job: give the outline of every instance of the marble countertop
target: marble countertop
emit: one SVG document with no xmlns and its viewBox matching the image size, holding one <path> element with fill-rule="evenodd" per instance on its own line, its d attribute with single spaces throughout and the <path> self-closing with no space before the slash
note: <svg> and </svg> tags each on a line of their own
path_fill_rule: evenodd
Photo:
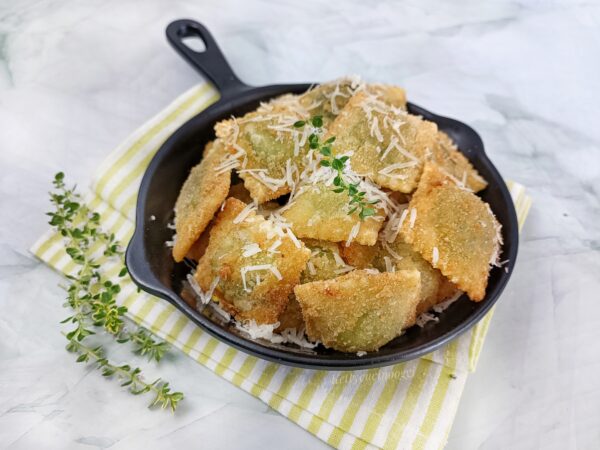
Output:
<svg viewBox="0 0 600 450">
<path fill-rule="evenodd" d="M 22 0 L 0 2 L 0 203 L 3 218 L 0 227 L 0 447 L 21 448 L 244 448 L 324 448 L 325 444 L 182 354 L 174 353 L 159 372 L 187 397 L 176 415 L 146 410 L 146 399 L 128 395 L 66 354 L 58 322 L 65 316 L 59 276 L 33 258 L 26 250 L 46 228 L 47 192 L 52 175 L 62 169 L 71 180 L 85 185 L 103 157 L 135 128 L 198 80 L 198 76 L 169 48 L 164 38 L 164 28 L 172 19 L 188 17 L 204 22 L 214 33 L 239 76 L 250 84 L 330 79 L 348 73 L 405 86 L 411 100 L 439 113 L 466 121 L 481 133 L 491 158 L 505 176 L 527 185 L 535 201 L 522 237 L 518 266 L 497 308 L 478 369 L 468 381 L 450 438 L 448 449 L 504 449 L 509 448 L 576 449 L 598 448 L 600 441 L 600 83 L 600 5 L 583 1 L 444 2 L 440 1 L 252 1 L 232 0 L 210 1 Z"/>
</svg>

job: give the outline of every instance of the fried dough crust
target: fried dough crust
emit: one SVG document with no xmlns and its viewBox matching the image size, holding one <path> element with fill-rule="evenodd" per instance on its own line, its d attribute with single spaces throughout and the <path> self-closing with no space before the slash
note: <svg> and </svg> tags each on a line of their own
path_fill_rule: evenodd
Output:
<svg viewBox="0 0 600 450">
<path fill-rule="evenodd" d="M 313 282 L 296 286 L 294 291 L 301 307 L 306 326 L 307 336 L 314 341 L 320 341 L 327 347 L 346 352 L 375 351 L 400 334 L 404 328 L 412 325 L 415 321 L 420 287 L 420 276 L 417 270 L 374 274 L 367 271 L 357 271 L 329 280 Z"/>
<path fill-rule="evenodd" d="M 487 203 L 468 190 L 458 186 L 434 164 L 427 164 L 417 190 L 409 203 L 409 210 L 414 220 L 405 220 L 399 232 L 403 240 L 410 244 L 426 260 L 468 295 L 472 301 L 481 301 L 484 297 L 491 265 L 497 261 L 502 243 L 500 231 L 501 227 Z"/>
<path fill-rule="evenodd" d="M 224 155 L 223 143 L 217 140 L 206 145 L 202 161 L 192 169 L 182 187 L 175 205 L 175 223 L 177 235 L 173 249 L 173 257 L 177 262 L 181 262 L 210 222 L 221 205 L 226 198 L 230 187 L 231 175 L 230 171 L 220 172 L 216 169 L 221 162 Z"/>
<path fill-rule="evenodd" d="M 273 223 L 254 212 L 247 215 L 245 219 L 238 223 L 240 213 L 248 206 L 236 198 L 228 198 L 223 209 L 218 215 L 211 231 L 209 243 L 205 253 L 198 264 L 195 277 L 201 289 L 206 292 L 215 278 L 219 277 L 214 294 L 223 308 L 238 320 L 254 320 L 258 324 L 275 323 L 287 305 L 294 286 L 299 283 L 301 273 L 304 269 L 311 253 L 301 242 L 299 249 L 291 238 Z M 257 253 L 244 256 L 244 252 L 256 246 L 261 250 Z M 269 268 L 247 271 L 244 276 L 242 272 L 252 266 L 266 266 Z"/>
</svg>

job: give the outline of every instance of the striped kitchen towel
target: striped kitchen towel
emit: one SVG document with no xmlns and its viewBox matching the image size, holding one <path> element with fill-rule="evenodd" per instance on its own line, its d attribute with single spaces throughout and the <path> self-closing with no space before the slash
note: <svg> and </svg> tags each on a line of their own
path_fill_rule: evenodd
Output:
<svg viewBox="0 0 600 450">
<path fill-rule="evenodd" d="M 122 286 L 118 301 L 128 307 L 128 315 L 135 322 L 147 328 L 214 372 L 267 403 L 271 407 L 324 441 L 337 448 L 441 448 L 445 444 L 469 371 L 474 369 L 491 319 L 491 312 L 473 328 L 441 349 L 420 359 L 383 368 L 345 372 L 307 370 L 280 365 L 249 356 L 213 338 L 195 325 L 167 302 L 137 290 L 133 282 L 127 277 L 118 281 Z M 126 243 L 132 235 L 137 191 L 145 169 L 152 157 L 168 136 L 186 121 L 218 99 L 218 95 L 211 86 L 205 83 L 189 90 L 135 132 L 105 160 L 92 183 L 92 190 L 85 199 L 90 208 L 102 214 L 103 229 L 114 233 L 121 242 Z M 33 246 L 31 251 L 44 262 L 65 275 L 77 270 L 66 252 L 61 237 L 50 229 Z M 509 183 L 522 227 L 531 203 L 522 185 Z M 116 278 L 120 268 L 117 263 L 108 261 L 102 266 L 108 275 Z"/>
</svg>

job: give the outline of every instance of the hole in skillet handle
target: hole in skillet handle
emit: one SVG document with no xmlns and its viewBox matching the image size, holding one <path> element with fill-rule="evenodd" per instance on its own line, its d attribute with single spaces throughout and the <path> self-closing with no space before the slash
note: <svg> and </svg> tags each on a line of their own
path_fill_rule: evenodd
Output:
<svg viewBox="0 0 600 450">
<path fill-rule="evenodd" d="M 231 68 L 210 32 L 202 24 L 190 19 L 182 19 L 170 23 L 166 29 L 166 38 L 173 48 L 196 70 L 205 77 L 209 79 L 220 92 L 222 100 L 252 88 L 240 80 Z"/>
<path fill-rule="evenodd" d="M 183 44 L 185 45 L 190 49 L 197 53 L 201 53 L 206 51 L 206 46 L 203 40 L 197 36 L 191 36 L 187 37 L 183 37 L 182 40 Z"/>
</svg>

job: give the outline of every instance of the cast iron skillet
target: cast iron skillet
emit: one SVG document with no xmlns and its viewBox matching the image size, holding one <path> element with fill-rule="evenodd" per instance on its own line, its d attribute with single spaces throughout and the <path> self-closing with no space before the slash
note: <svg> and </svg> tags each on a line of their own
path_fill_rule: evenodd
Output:
<svg viewBox="0 0 600 450">
<path fill-rule="evenodd" d="M 127 250 L 126 263 L 133 280 L 145 291 L 167 300 L 188 316 L 191 320 L 216 338 L 245 352 L 275 362 L 308 368 L 341 370 L 376 367 L 413 359 L 433 351 L 470 328 L 479 321 L 498 299 L 510 277 L 516 260 L 518 243 L 517 218 L 511 198 L 503 179 L 485 154 L 482 141 L 475 131 L 461 122 L 434 114 L 409 102 L 408 110 L 438 124 L 439 128 L 446 131 L 490 184 L 481 194 L 482 199 L 489 203 L 501 224 L 504 242 L 502 259 L 509 259 L 507 265 L 491 270 L 486 298 L 477 304 L 463 297 L 442 313 L 438 323 L 429 323 L 423 328 L 414 327 L 379 350 L 362 357 L 318 347 L 313 350 L 250 340 L 207 307 L 201 313 L 191 306 L 193 297 L 186 280 L 191 267 L 183 263 L 175 264 L 165 242 L 171 239 L 173 231 L 166 227 L 173 219 L 173 208 L 179 191 L 191 168 L 199 162 L 204 145 L 214 137 L 213 126 L 217 121 L 234 115 L 239 116 L 256 108 L 260 102 L 284 93 L 300 93 L 308 88 L 310 84 L 275 85 L 260 87 L 250 87 L 239 80 L 230 67 L 208 30 L 199 23 L 189 20 L 178 20 L 168 26 L 166 32 L 168 41 L 193 67 L 208 78 L 220 92 L 221 99 L 185 123 L 159 149 L 146 171 L 141 184 L 137 203 L 136 228 Z M 199 37 L 205 44 L 205 51 L 197 52 L 188 47 L 182 40 L 187 37 Z"/>
</svg>

